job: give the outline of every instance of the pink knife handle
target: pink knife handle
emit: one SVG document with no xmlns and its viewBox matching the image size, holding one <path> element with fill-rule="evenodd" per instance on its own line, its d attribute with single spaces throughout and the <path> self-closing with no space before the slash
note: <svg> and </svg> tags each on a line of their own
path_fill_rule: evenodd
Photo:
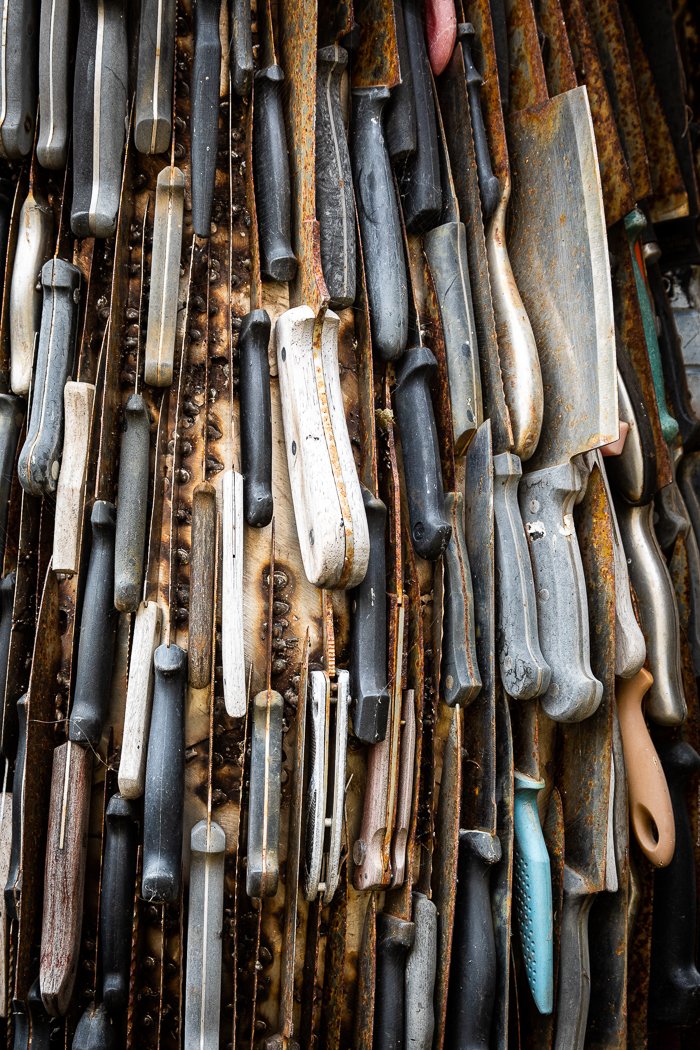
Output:
<svg viewBox="0 0 700 1050">
<path fill-rule="evenodd" d="M 433 74 L 437 77 L 444 71 L 452 55 L 456 40 L 457 23 L 454 0 L 425 0 L 425 13 L 426 35 L 429 58 Z"/>
</svg>

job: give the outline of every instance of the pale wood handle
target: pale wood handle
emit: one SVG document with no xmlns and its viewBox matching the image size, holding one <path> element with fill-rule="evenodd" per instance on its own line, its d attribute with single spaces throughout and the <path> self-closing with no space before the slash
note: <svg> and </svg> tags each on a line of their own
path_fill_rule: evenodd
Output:
<svg viewBox="0 0 700 1050">
<path fill-rule="evenodd" d="M 10 385 L 13 393 L 26 396 L 30 390 L 35 347 L 41 320 L 42 297 L 39 274 L 47 256 L 53 221 L 52 212 L 45 202 L 36 198 L 31 189 L 20 210 L 18 240 L 12 270 L 10 294 L 10 342 L 11 362 Z"/>
<path fill-rule="evenodd" d="M 226 471 L 223 477 L 222 490 L 222 586 L 221 635 L 224 701 L 228 715 L 235 718 L 245 717 L 247 705 L 243 625 L 243 476 L 235 471 Z"/>
<path fill-rule="evenodd" d="M 90 383 L 68 381 L 64 389 L 65 432 L 61 468 L 57 487 L 52 567 L 54 571 L 71 575 L 78 572 L 85 491 L 85 482 L 89 450 L 92 415 L 96 387 Z"/>
<path fill-rule="evenodd" d="M 192 502 L 192 536 L 190 552 L 190 593 L 188 661 L 189 685 L 194 688 L 204 688 L 209 686 L 211 677 L 213 619 L 215 600 L 214 590 L 217 513 L 215 488 L 205 481 L 195 487 Z M 242 620 L 238 627 L 242 631 Z"/>
<path fill-rule="evenodd" d="M 153 684 L 153 656 L 160 642 L 162 619 L 161 610 L 157 602 L 149 602 L 142 605 L 137 612 L 135 619 L 129 671 L 122 746 L 118 777 L 119 791 L 125 798 L 138 798 L 144 793 L 147 751 Z"/>
<path fill-rule="evenodd" d="M 154 221 L 149 308 L 145 355 L 144 378 L 147 384 L 158 387 L 166 387 L 172 384 L 177 317 L 179 277 L 183 222 L 185 177 L 178 167 L 166 167 L 160 172 L 157 181 Z"/>
</svg>

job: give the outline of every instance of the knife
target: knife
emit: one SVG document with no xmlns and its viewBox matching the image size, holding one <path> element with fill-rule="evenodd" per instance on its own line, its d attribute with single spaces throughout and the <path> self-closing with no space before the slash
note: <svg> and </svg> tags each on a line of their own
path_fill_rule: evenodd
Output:
<svg viewBox="0 0 700 1050">
<path fill-rule="evenodd" d="M 20 160 L 32 151 L 37 101 L 37 56 L 38 33 L 36 4 L 25 0 L 2 0 L 2 34 L 0 38 L 0 155 L 8 160 Z"/>
<path fill-rule="evenodd" d="M 436 78 L 444 71 L 452 55 L 457 35 L 457 23 L 454 0 L 426 0 L 424 7 L 425 29 L 429 59 L 433 74 Z"/>
<path fill-rule="evenodd" d="M 415 936 L 407 955 L 405 969 L 405 1050 L 430 1050 L 433 1044 L 435 1021 L 432 1003 L 436 972 L 438 915 L 434 902 L 421 892 L 413 891 L 412 896 L 412 914 Z"/>
<path fill-rule="evenodd" d="M 71 228 L 76 237 L 112 237 L 116 232 L 123 170 L 122 161 L 126 136 L 128 73 L 128 55 L 125 8 L 124 0 L 81 0 L 73 101 L 73 196 L 71 214 Z"/>
<path fill-rule="evenodd" d="M 482 683 L 476 656 L 474 597 L 472 583 L 472 578 L 464 532 L 464 518 L 463 497 L 461 492 L 448 492 L 445 496 L 444 506 L 445 516 L 451 527 L 450 537 L 443 555 L 444 580 L 441 678 L 443 699 L 450 706 L 469 704 L 481 691 Z"/>
<path fill-rule="evenodd" d="M 138 829 L 135 803 L 117 794 L 110 797 L 105 816 L 106 826 L 100 902 L 100 965 L 102 981 L 102 1000 L 109 1013 L 116 1017 L 128 1007 L 132 936 L 132 926 L 138 842 Z"/>
<path fill-rule="evenodd" d="M 226 835 L 222 827 L 213 820 L 201 820 L 192 828 L 185 992 L 184 1046 L 205 1048 L 218 1046 L 220 1020 L 223 922 L 224 918 L 224 875 Z"/>
<path fill-rule="evenodd" d="M 143 603 L 136 612 L 130 658 L 121 752 L 118 776 L 119 791 L 124 798 L 135 799 L 144 793 L 146 770 L 147 742 L 149 733 L 153 686 L 153 673 L 154 653 L 160 642 L 162 616 L 160 608 L 154 600 Z"/>
<path fill-rule="evenodd" d="M 231 69 L 231 78 L 234 91 L 241 97 L 248 97 L 252 85 L 254 65 L 253 60 L 251 14 L 250 4 L 245 0 L 233 0 L 231 8 L 231 38 L 229 58 Z"/>
<path fill-rule="evenodd" d="M 69 106 L 69 69 L 70 63 L 67 45 L 70 35 L 71 7 L 70 0 L 41 0 L 39 43 L 38 94 L 39 100 L 39 131 L 36 149 L 37 160 L 43 168 L 59 171 L 67 164 L 71 116 Z"/>
<path fill-rule="evenodd" d="M 544 781 L 538 780 L 515 770 L 513 890 L 513 902 L 528 982 L 536 1007 L 541 1014 L 551 1014 L 553 1005 L 553 928 L 551 871 L 549 857 L 542 832 L 537 805 L 537 796 L 545 785 Z"/>
<path fill-rule="evenodd" d="M 393 824 L 390 859 L 392 888 L 403 888 L 407 880 L 407 867 L 409 860 L 407 853 L 413 804 L 414 772 L 415 765 L 416 735 L 415 691 L 411 689 L 404 689 L 401 704 L 401 717 L 400 736 L 398 748 L 399 758 L 395 814 Z M 416 1000 L 416 1007 L 420 1007 L 420 995 Z M 412 875 L 408 871 L 409 881 Z"/>
<path fill-rule="evenodd" d="M 24 405 L 22 400 L 9 394 L 0 393 L 0 565 L 4 562 L 5 548 L 7 537 L 7 524 L 10 498 L 15 469 L 15 460 L 18 441 L 24 417 Z"/>
<path fill-rule="evenodd" d="M 64 435 L 61 464 L 56 491 L 52 568 L 54 572 L 75 575 L 79 569 L 80 548 L 82 539 L 85 492 L 95 396 L 95 386 L 91 383 L 67 381 L 63 389 Z"/>
<path fill-rule="evenodd" d="M 415 151 L 417 138 L 416 123 L 416 111 L 411 66 L 409 59 L 404 14 L 403 0 L 393 0 L 393 10 L 396 35 L 396 44 L 400 70 L 400 82 L 394 86 L 386 110 L 385 137 L 389 155 L 393 163 L 398 165 Z"/>
<path fill-rule="evenodd" d="M 373 1050 L 403 1050 L 405 1043 L 405 987 L 407 954 L 415 940 L 415 923 L 381 911 L 376 919 L 376 986 L 373 1037 Z"/>
<path fill-rule="evenodd" d="M 56 489 L 63 436 L 63 393 L 65 384 L 72 369 L 76 343 L 81 274 L 78 268 L 62 259 L 55 257 L 43 265 L 41 272 L 43 304 L 30 416 L 25 442 L 18 461 L 18 471 L 21 484 L 27 493 L 35 496 L 50 495 Z"/>
<path fill-rule="evenodd" d="M 188 637 L 188 673 L 190 686 L 194 688 L 207 688 L 211 685 L 212 654 L 212 627 L 216 601 L 215 588 L 215 566 L 217 551 L 217 521 L 216 490 L 209 482 L 203 481 L 195 487 L 192 498 L 192 527 L 190 551 L 190 595 Z"/>
<path fill-rule="evenodd" d="M 18 236 L 11 277 L 9 310 L 10 314 L 10 346 L 11 358 L 10 387 L 15 394 L 27 396 L 30 389 L 35 347 L 41 320 L 41 288 L 39 282 L 39 275 L 48 254 L 53 225 L 53 214 L 41 196 L 36 196 L 31 187 L 20 211 Z"/>
<path fill-rule="evenodd" d="M 218 147 L 218 125 L 221 58 L 221 44 L 219 30 L 220 0 L 197 0 L 193 5 L 194 33 L 194 46 L 190 86 L 191 112 L 191 172 L 192 220 L 195 234 L 200 237 L 208 237 L 210 233 Z"/>
<path fill-rule="evenodd" d="M 227 713 L 232 718 L 242 718 L 246 715 L 248 697 L 246 686 L 244 640 L 241 626 L 244 622 L 243 607 L 243 519 L 244 481 L 242 475 L 232 470 L 228 470 L 224 473 L 222 485 L 222 597 L 221 620 L 221 646 L 224 700 Z"/>
<path fill-rule="evenodd" d="M 591 973 L 588 933 L 588 919 L 595 896 L 586 877 L 565 863 L 563 885 L 563 908 L 561 917 L 560 952 L 556 1010 L 557 1018 L 554 1050 L 583 1050 L 590 998 Z"/>
<path fill-rule="evenodd" d="M 16 571 L 12 571 L 0 580 L 0 703 L 4 704 L 6 700 L 8 668 L 11 634 L 13 622 L 13 609 L 15 596 L 16 576 Z M 5 758 L 11 758 L 7 754 Z"/>
<path fill-rule="evenodd" d="M 472 51 L 472 41 L 475 36 L 474 26 L 470 23 L 461 23 L 456 31 L 463 53 L 472 128 L 484 224 L 487 224 L 499 203 L 501 194 L 498 178 L 493 173 L 487 136 L 481 106 L 481 89 L 484 79 L 474 63 Z"/>
<path fill-rule="evenodd" d="M 20 912 L 22 876 L 21 867 L 21 857 L 24 810 L 24 792 L 27 726 L 27 697 L 25 693 L 17 702 L 18 734 L 17 749 L 14 762 L 12 804 L 12 827 L 9 863 L 4 889 L 5 910 L 10 920 L 18 920 Z"/>
<path fill-rule="evenodd" d="M 249 897 L 258 898 L 276 895 L 279 877 L 279 849 L 283 721 L 283 698 L 276 690 L 262 690 L 254 697 L 252 716 L 253 721 L 250 765 L 246 891 Z M 313 799 L 309 799 L 309 813 L 313 806 Z"/>
<path fill-rule="evenodd" d="M 13 1050 L 26 1050 L 29 1046 L 29 1021 L 25 1005 L 21 1000 L 12 999 L 12 1022 L 14 1030 Z"/>
<path fill-rule="evenodd" d="M 29 1015 L 31 1039 L 30 1044 L 31 1050 L 50 1050 L 53 1026 L 52 1020 L 46 1012 L 42 1001 L 38 978 L 36 978 L 30 987 L 27 998 L 27 1007 Z"/>
<path fill-rule="evenodd" d="M 350 674 L 353 732 L 356 738 L 364 743 L 373 744 L 386 738 L 389 710 L 387 651 L 386 534 L 386 505 L 363 486 L 362 493 L 368 524 L 370 549 L 368 567 L 365 577 L 352 595 Z"/>
<path fill-rule="evenodd" d="M 272 479 L 272 438 L 270 376 L 268 356 L 271 322 L 267 311 L 255 308 L 242 319 L 238 340 L 239 360 L 240 431 L 245 521 L 252 527 L 264 527 L 271 522 L 273 510 Z"/>
<path fill-rule="evenodd" d="M 183 172 L 178 167 L 170 166 L 161 170 L 157 179 L 151 262 L 151 279 L 144 368 L 144 381 L 150 386 L 165 387 L 172 383 L 173 375 L 181 254 L 185 180 Z"/>
<path fill-rule="evenodd" d="M 81 1017 L 76 1028 L 72 1044 L 72 1050 L 116 1050 L 118 1041 L 116 1021 L 108 1011 L 104 1004 L 91 1003 Z"/>
<path fill-rule="evenodd" d="M 5 886 L 9 872 L 13 836 L 12 817 L 13 794 L 5 789 L 0 795 L 0 886 Z M 6 1018 L 8 1014 L 8 1004 L 10 988 L 10 980 L 8 971 L 9 951 L 9 930 L 10 918 L 3 894 L 0 898 L 0 1017 Z"/>
<path fill-rule="evenodd" d="M 652 499 L 658 487 L 656 451 L 651 423 L 642 394 L 631 367 L 625 367 L 625 377 L 620 370 L 617 378 L 620 422 L 628 425 L 628 434 L 621 455 L 606 459 L 606 472 L 616 492 L 628 502 L 635 504 L 646 504 Z"/>
<path fill-rule="evenodd" d="M 114 604 L 119 612 L 135 612 L 138 608 L 143 589 L 144 567 L 144 551 L 146 531 L 150 456 L 150 415 L 142 395 L 135 393 L 128 398 L 124 411 L 125 427 L 121 440 L 115 541 Z"/>
<path fill-rule="evenodd" d="M 139 34 L 134 136 L 136 148 L 142 154 L 158 154 L 166 152 L 170 144 L 172 132 L 172 102 L 174 70 L 177 2 L 173 0 L 142 0 Z"/>
</svg>

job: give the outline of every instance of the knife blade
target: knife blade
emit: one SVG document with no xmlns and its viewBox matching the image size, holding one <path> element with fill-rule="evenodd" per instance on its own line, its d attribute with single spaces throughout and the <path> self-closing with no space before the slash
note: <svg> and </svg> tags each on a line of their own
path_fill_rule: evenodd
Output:
<svg viewBox="0 0 700 1050">
<path fill-rule="evenodd" d="M 217 519 L 216 492 L 213 485 L 205 480 L 195 487 L 192 498 L 192 528 L 190 552 L 190 598 L 188 632 L 188 666 L 189 684 L 194 688 L 208 688 L 211 682 L 212 648 L 212 627 L 216 600 L 215 589 L 215 575 Z"/>
<path fill-rule="evenodd" d="M 18 160 L 30 154 L 33 145 L 37 99 L 37 64 L 38 56 L 37 7 L 31 0 L 3 0 L 1 17 L 3 30 L 0 40 L 0 155 L 8 160 Z"/>
<path fill-rule="evenodd" d="M 273 510 L 272 479 L 272 435 L 270 377 L 268 356 L 271 322 L 267 311 L 255 308 L 242 319 L 238 340 L 239 358 L 240 433 L 244 507 L 246 521 L 250 527 L 264 527 L 271 522 Z"/>
<path fill-rule="evenodd" d="M 137 811 L 134 803 L 118 794 L 112 796 L 107 806 L 105 817 L 106 824 L 100 905 L 100 965 L 102 981 L 102 1000 L 109 1013 L 116 1017 L 128 1007 L 134 900 L 138 839 Z"/>
<path fill-rule="evenodd" d="M 145 541 L 146 532 L 150 454 L 150 415 L 142 395 L 135 393 L 128 398 L 124 411 L 125 427 L 121 440 L 115 541 L 114 600 L 116 609 L 122 612 L 137 612 L 143 590 Z"/>
<path fill-rule="evenodd" d="M 53 572 L 74 575 L 78 572 L 90 442 L 96 387 L 90 383 L 67 381 L 63 389 L 64 435 L 61 465 L 56 492 L 56 501 L 52 566 Z"/>
<path fill-rule="evenodd" d="M 154 600 L 143 603 L 136 612 L 130 658 L 121 753 L 118 775 L 119 792 L 127 799 L 139 798 L 144 792 L 147 754 L 147 742 L 149 734 L 153 686 L 154 653 L 160 642 L 162 617 L 160 608 Z"/>
<path fill-rule="evenodd" d="M 403 1050 L 405 1043 L 405 978 L 407 954 L 415 940 L 415 923 L 381 911 L 376 919 L 376 984 L 373 1039 L 374 1050 Z"/>
<path fill-rule="evenodd" d="M 8 869 L 4 886 L 4 897 L 5 909 L 10 920 L 19 918 L 20 911 L 22 875 L 21 870 L 21 852 L 24 821 L 24 792 L 27 725 L 27 697 L 25 693 L 17 702 L 18 738 L 14 766 L 13 778 L 11 846 Z"/>
<path fill-rule="evenodd" d="M 71 7 L 70 0 L 41 0 L 40 9 L 38 88 L 39 108 L 39 131 L 36 149 L 37 160 L 42 167 L 58 171 L 65 167 L 67 162 L 71 117 L 69 105 L 69 56 L 66 44 L 69 38 Z"/>
<path fill-rule="evenodd" d="M 214 821 L 201 820 L 192 828 L 186 972 L 184 1037 L 186 1046 L 205 1048 L 217 1046 L 219 1039 L 221 989 L 223 915 L 224 907 L 224 874 L 226 835 L 222 827 Z"/>
<path fill-rule="evenodd" d="M 425 29 L 429 59 L 433 74 L 436 78 L 444 71 L 451 57 L 454 48 L 457 35 L 457 23 L 454 0 L 426 0 L 424 8 Z"/>
<path fill-rule="evenodd" d="M 352 597 L 352 607 L 350 673 L 353 734 L 362 742 L 372 744 L 386 738 L 389 710 L 386 622 L 387 612 L 386 573 L 386 505 L 363 486 L 362 493 L 368 523 L 370 550 L 367 573 Z"/>
<path fill-rule="evenodd" d="M 462 49 L 470 108 L 471 121 L 484 223 L 487 224 L 499 202 L 501 194 L 498 178 L 493 173 L 488 141 L 481 106 L 481 87 L 484 79 L 474 63 L 472 51 L 472 42 L 475 37 L 474 26 L 470 23 L 461 23 L 456 32 Z"/>
<path fill-rule="evenodd" d="M 193 5 L 194 33 L 194 46 L 190 87 L 191 109 L 191 170 L 192 220 L 195 233 L 200 237 L 209 237 L 210 231 L 218 147 L 219 92 L 221 69 L 221 44 L 219 30 L 220 0 L 197 0 Z"/>
<path fill-rule="evenodd" d="M 252 716 L 253 721 L 250 766 L 250 780 L 248 814 L 248 858 L 246 878 L 246 891 L 249 897 L 260 898 L 276 894 L 279 878 L 279 852 L 283 718 L 283 698 L 276 690 L 261 690 L 254 698 Z"/>
<path fill-rule="evenodd" d="M 42 298 L 39 274 L 47 257 L 53 226 L 53 213 L 40 195 L 35 195 L 31 187 L 20 211 L 18 236 L 11 277 L 9 310 L 10 314 L 10 351 L 11 357 L 10 388 L 17 395 L 28 395 L 31 385 L 35 346 L 40 326 Z"/>
<path fill-rule="evenodd" d="M 173 0 L 143 0 L 139 30 L 134 135 L 135 148 L 142 154 L 158 154 L 166 152 L 170 144 L 172 132 L 172 98 L 173 92 L 177 1 Z"/>
<path fill-rule="evenodd" d="M 150 293 L 144 367 L 144 381 L 150 386 L 165 387 L 172 383 L 173 376 L 183 224 L 185 177 L 178 167 L 170 166 L 161 170 L 157 178 L 153 234 Z"/>
<path fill-rule="evenodd" d="M 231 38 L 229 59 L 232 72 L 231 78 L 234 91 L 241 97 L 247 97 L 250 93 L 254 71 L 252 37 L 251 14 L 250 6 L 246 0 L 233 0 L 231 10 Z"/>
</svg>

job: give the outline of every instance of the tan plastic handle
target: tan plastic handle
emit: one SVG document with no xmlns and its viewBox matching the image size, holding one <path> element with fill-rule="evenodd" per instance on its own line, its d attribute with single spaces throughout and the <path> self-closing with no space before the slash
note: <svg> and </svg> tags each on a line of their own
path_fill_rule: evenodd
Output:
<svg viewBox="0 0 700 1050">
<path fill-rule="evenodd" d="M 631 824 L 640 847 L 647 858 L 656 867 L 664 867 L 671 861 L 675 847 L 675 824 L 669 791 L 661 764 L 649 734 L 642 709 L 643 699 L 653 682 L 651 674 L 643 667 L 632 679 L 617 679 L 616 697 L 628 783 Z"/>
</svg>

